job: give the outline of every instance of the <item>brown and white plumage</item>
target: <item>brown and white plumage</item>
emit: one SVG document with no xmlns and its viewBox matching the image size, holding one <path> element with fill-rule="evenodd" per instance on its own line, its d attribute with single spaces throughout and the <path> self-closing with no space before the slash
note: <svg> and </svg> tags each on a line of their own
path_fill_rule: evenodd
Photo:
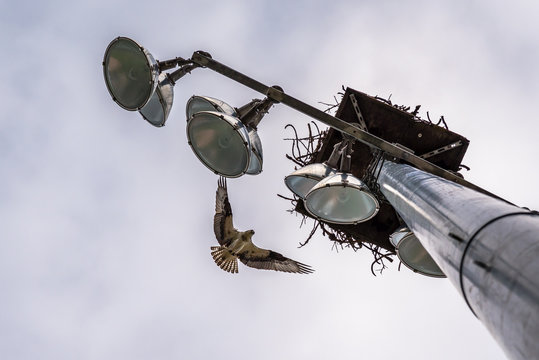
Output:
<svg viewBox="0 0 539 360">
<path fill-rule="evenodd" d="M 219 267 L 227 272 L 238 273 L 238 266 L 237 259 L 247 266 L 259 269 L 272 270 L 293 273 L 299 273 L 306 274 L 314 271 L 310 266 L 285 257 L 279 253 L 270 250 L 262 249 L 254 245 L 251 239 L 254 232 L 253 230 L 242 232 L 234 228 L 233 223 L 232 212 L 228 196 L 226 181 L 225 177 L 220 177 L 218 181 L 218 187 L 216 193 L 216 200 L 214 220 L 214 230 L 216 238 L 220 245 L 211 247 L 211 254 L 214 260 Z"/>
</svg>

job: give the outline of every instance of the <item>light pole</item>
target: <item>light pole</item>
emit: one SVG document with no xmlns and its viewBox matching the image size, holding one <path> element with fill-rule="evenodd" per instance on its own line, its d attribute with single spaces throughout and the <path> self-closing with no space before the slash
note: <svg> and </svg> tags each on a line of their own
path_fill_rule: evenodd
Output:
<svg viewBox="0 0 539 360">
<path fill-rule="evenodd" d="M 539 213 L 515 206 L 404 164 L 385 161 L 381 167 L 378 182 L 383 193 L 466 301 L 472 311 L 488 329 L 511 358 L 524 360 L 538 358 L 539 351 Z"/>
<path fill-rule="evenodd" d="M 308 169 L 296 172 L 287 178 L 292 182 L 291 189 L 301 189 L 303 200 L 309 202 L 309 193 L 316 189 L 334 186 L 344 191 L 355 189 L 353 198 L 357 198 L 357 203 L 343 205 L 351 212 L 360 208 L 366 215 L 354 219 L 350 224 L 372 221 L 378 211 L 378 201 L 387 202 L 414 234 L 436 264 L 459 290 L 473 312 L 485 325 L 512 359 L 529 359 L 539 357 L 539 230 L 539 213 L 514 206 L 457 175 L 427 160 L 431 153 L 419 157 L 405 147 L 376 136 L 367 130 L 356 102 L 355 109 L 360 120 L 357 126 L 330 115 L 287 94 L 279 87 L 266 85 L 214 60 L 208 53 L 197 50 L 190 59 L 177 58 L 161 62 L 155 61 L 149 52 L 131 39 L 121 37 L 113 40 L 107 49 L 103 63 L 106 85 L 114 100 L 126 110 L 137 111 L 154 126 L 163 126 L 172 106 L 172 87 L 182 76 L 199 67 L 213 70 L 266 96 L 266 100 L 259 100 L 247 107 L 251 110 L 243 111 L 208 99 L 198 103 L 210 107 L 197 112 L 188 110 L 188 135 L 190 144 L 201 161 L 214 172 L 229 177 L 238 177 L 249 172 L 252 160 L 261 166 L 250 174 L 259 174 L 262 165 L 261 148 L 255 150 L 249 135 L 273 103 L 282 103 L 323 123 L 342 133 L 346 140 L 353 139 L 367 146 L 370 151 L 369 159 L 378 156 L 380 160 L 374 169 L 377 175 L 375 181 L 380 190 L 377 200 L 361 181 L 357 182 L 348 171 L 349 165 L 336 168 L 336 159 L 327 162 L 332 166 L 317 166 L 314 172 Z M 341 191 L 334 191 L 323 197 L 316 197 L 316 209 L 308 210 L 311 214 L 316 213 L 329 202 L 337 204 L 344 202 Z M 348 224 L 334 215 L 333 208 L 319 220 L 331 223 Z M 343 158 L 342 164 L 350 163 L 350 153 L 340 148 L 336 156 Z M 453 143 L 434 151 L 445 151 L 457 145 Z M 164 72 L 179 67 L 172 73 Z"/>
</svg>

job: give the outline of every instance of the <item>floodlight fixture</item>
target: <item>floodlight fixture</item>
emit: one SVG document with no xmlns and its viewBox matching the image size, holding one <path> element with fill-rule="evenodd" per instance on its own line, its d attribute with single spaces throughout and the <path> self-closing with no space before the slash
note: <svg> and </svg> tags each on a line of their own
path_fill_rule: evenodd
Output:
<svg viewBox="0 0 539 360">
<path fill-rule="evenodd" d="M 420 242 L 412 231 L 408 227 L 403 226 L 389 236 L 390 241 L 395 248 L 398 258 L 406 267 L 419 274 L 432 277 L 445 278 L 446 276 Z"/>
<path fill-rule="evenodd" d="M 355 224 L 368 221 L 378 213 L 379 207 L 378 200 L 370 191 L 365 183 L 350 173 L 352 146 L 353 142 L 349 138 L 345 138 L 342 142 L 335 144 L 331 155 L 325 163 L 313 163 L 297 170 L 285 178 L 285 184 L 293 193 L 303 200 L 307 211 L 314 217 L 329 223 L 340 224 Z M 341 159 L 340 167 L 336 166 Z"/>
<path fill-rule="evenodd" d="M 106 86 L 113 100 L 123 109 L 131 111 L 139 111 L 143 118 L 156 127 L 160 127 L 164 125 L 170 112 L 173 101 L 173 88 L 175 81 L 198 66 L 191 61 L 177 58 L 160 62 L 156 60 L 150 52 L 135 41 L 126 37 L 117 37 L 108 46 L 105 52 L 103 62 L 103 72 Z M 179 65 L 181 68 L 171 73 L 165 73 L 164 70 L 169 70 Z"/>
<path fill-rule="evenodd" d="M 296 195 L 303 200 L 305 200 L 307 193 L 319 182 L 323 179 L 338 172 L 337 165 L 342 156 L 344 151 L 348 146 L 349 144 L 341 142 L 335 144 L 332 152 L 328 160 L 323 163 L 313 163 L 296 170 L 284 179 L 286 186 Z M 343 163 L 343 165 L 348 165 L 348 163 Z"/>
<path fill-rule="evenodd" d="M 188 142 L 195 154 L 204 165 L 217 174 L 232 178 L 241 176 L 245 174 L 249 168 L 250 152 L 250 142 L 248 132 L 246 128 L 237 117 L 214 111 L 201 111 L 192 115 L 187 124 L 187 132 Z"/>
<path fill-rule="evenodd" d="M 312 188 L 307 194 L 305 198 L 305 207 L 310 214 L 317 218 L 329 223 L 340 224 L 355 224 L 367 221 L 374 217 L 379 212 L 379 202 L 362 181 L 349 173 L 337 173 L 323 179 Z"/>
<path fill-rule="evenodd" d="M 188 142 L 195 154 L 204 165 L 217 174 L 227 177 L 239 177 L 245 174 L 254 175 L 258 174 L 262 171 L 263 163 L 263 154 L 261 141 L 256 129 L 257 126 L 274 101 L 267 98 L 263 100 L 255 99 L 249 103 L 237 109 L 220 100 L 205 96 L 192 96 L 186 106 Z"/>
</svg>

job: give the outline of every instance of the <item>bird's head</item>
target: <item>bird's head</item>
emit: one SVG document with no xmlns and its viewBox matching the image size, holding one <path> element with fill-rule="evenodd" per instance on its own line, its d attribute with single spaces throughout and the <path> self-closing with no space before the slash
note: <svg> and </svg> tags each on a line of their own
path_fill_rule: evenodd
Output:
<svg viewBox="0 0 539 360">
<path fill-rule="evenodd" d="M 248 236 L 252 236 L 256 233 L 255 232 L 254 230 L 249 230 L 246 232 L 250 235 Z"/>
</svg>

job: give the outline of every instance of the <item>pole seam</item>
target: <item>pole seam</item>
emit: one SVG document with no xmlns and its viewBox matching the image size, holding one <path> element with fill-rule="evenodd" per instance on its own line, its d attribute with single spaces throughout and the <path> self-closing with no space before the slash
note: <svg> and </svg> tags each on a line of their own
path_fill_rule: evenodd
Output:
<svg viewBox="0 0 539 360">
<path fill-rule="evenodd" d="M 464 287 L 464 280 L 463 273 L 464 261 L 468 251 L 472 243 L 480 232 L 493 223 L 504 218 L 512 216 L 520 215 L 524 215 L 539 216 L 539 211 L 520 211 L 518 212 L 508 213 L 494 218 L 488 221 L 484 224 L 471 236 L 464 249 L 459 267 L 459 281 L 462 294 L 465 301 L 468 306 L 474 315 L 478 318 L 467 297 Z"/>
</svg>

